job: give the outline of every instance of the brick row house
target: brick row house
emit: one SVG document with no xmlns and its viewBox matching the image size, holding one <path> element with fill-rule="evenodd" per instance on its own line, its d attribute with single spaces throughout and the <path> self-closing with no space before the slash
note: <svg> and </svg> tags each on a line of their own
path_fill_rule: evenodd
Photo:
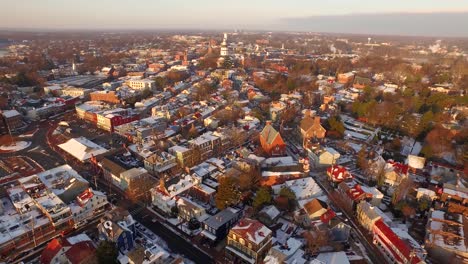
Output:
<svg viewBox="0 0 468 264">
<path fill-rule="evenodd" d="M 235 263 L 247 263 L 252 264 L 261 263 L 272 246 L 272 231 L 260 222 L 252 219 L 244 218 L 235 226 L 229 231 L 226 253 L 227 257 Z"/>
</svg>

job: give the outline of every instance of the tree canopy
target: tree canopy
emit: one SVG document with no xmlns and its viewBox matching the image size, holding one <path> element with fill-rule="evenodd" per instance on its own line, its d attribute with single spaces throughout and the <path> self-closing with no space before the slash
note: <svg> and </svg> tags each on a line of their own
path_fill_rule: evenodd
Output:
<svg viewBox="0 0 468 264">
<path fill-rule="evenodd" d="M 232 177 L 223 177 L 219 179 L 219 182 L 218 191 L 215 197 L 215 201 L 217 209 L 225 209 L 225 208 L 238 203 L 240 198 L 240 193 L 238 189 L 238 184 L 236 180 Z"/>
<path fill-rule="evenodd" d="M 103 240 L 105 241 L 101 241 L 96 249 L 96 255 L 99 263 L 102 264 L 110 264 L 117 263 L 118 251 L 117 246 L 116 248 L 116 243 L 109 241 Z"/>
<path fill-rule="evenodd" d="M 267 187 L 261 187 L 257 192 L 255 197 L 253 200 L 253 207 L 258 210 L 259 209 L 265 205 L 271 204 L 272 200 L 271 189 Z"/>
</svg>

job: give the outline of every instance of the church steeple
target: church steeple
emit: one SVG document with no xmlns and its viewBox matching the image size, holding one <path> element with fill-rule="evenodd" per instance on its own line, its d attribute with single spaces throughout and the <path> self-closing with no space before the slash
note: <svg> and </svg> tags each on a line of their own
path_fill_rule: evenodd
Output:
<svg viewBox="0 0 468 264">
<path fill-rule="evenodd" d="M 220 54 L 222 57 L 230 56 L 229 55 L 227 44 L 227 33 L 224 33 L 223 43 L 222 41 L 221 45 L 221 49 Z"/>
</svg>

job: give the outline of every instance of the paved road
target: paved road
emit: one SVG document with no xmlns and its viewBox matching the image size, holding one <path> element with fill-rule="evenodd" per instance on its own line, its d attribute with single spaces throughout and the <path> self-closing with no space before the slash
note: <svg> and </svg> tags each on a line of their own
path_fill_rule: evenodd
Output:
<svg viewBox="0 0 468 264">
<path fill-rule="evenodd" d="M 23 140 L 32 142 L 28 148 L 15 152 L 7 153 L 0 153 L 0 157 L 26 156 L 30 158 L 38 163 L 46 170 L 53 168 L 65 163 L 64 159 L 52 150 L 47 143 L 47 133 L 51 126 L 50 122 L 43 122 L 43 123 L 30 126 L 29 130 L 33 130 L 37 127 L 38 129 L 34 136 L 29 138 L 24 138 Z"/>
<path fill-rule="evenodd" d="M 333 189 L 327 181 L 322 182 L 318 172 L 312 172 L 309 174 L 317 177 L 313 177 L 322 189 L 326 192 L 328 196 L 335 206 L 339 207 L 339 208 L 348 221 L 345 221 L 350 224 L 353 229 L 355 235 L 357 235 L 358 239 L 366 249 L 369 258 L 371 259 L 372 263 L 380 263 L 382 259 L 384 259 L 380 252 L 374 244 L 368 240 L 361 230 L 359 224 L 355 224 L 354 217 L 350 216 L 344 208 L 340 208 L 340 203 L 334 200 L 334 196 L 330 194 L 329 189 Z M 326 172 L 321 172 L 324 173 Z"/>
<path fill-rule="evenodd" d="M 134 219 L 149 229 L 157 235 L 167 243 L 171 252 L 182 255 L 195 262 L 196 263 L 210 264 L 215 262 L 214 258 L 196 247 L 191 243 L 189 242 L 183 237 L 171 230 L 164 224 L 165 220 L 149 210 L 143 204 L 136 204 L 124 198 L 119 189 L 114 185 L 110 185 L 101 178 L 98 178 L 98 189 L 109 192 L 108 194 L 112 193 L 117 201 L 117 204 L 129 210 Z"/>
<path fill-rule="evenodd" d="M 132 204 L 131 202 L 124 199 L 121 194 L 117 197 L 130 208 L 135 219 L 142 224 L 151 230 L 160 237 L 167 242 L 171 251 L 175 253 L 180 254 L 197 263 L 210 264 L 215 263 L 213 258 L 194 246 L 194 245 L 178 235 L 161 223 L 165 219 L 158 219 L 156 215 L 149 210 L 139 205 Z M 56 152 L 50 148 L 47 142 L 47 135 L 48 131 L 51 127 L 55 127 L 54 123 L 45 122 L 38 124 L 32 124 L 29 130 L 33 130 L 37 127 L 39 128 L 33 137 L 24 139 L 31 142 L 31 145 L 27 148 L 17 152 L 9 153 L 0 153 L 0 157 L 26 156 L 36 161 L 47 170 L 65 163 L 65 159 Z M 43 245 L 30 252 L 30 254 L 23 259 L 29 262 L 38 257 L 41 253 L 45 245 Z M 68 162 L 73 168 L 79 172 L 83 172 L 83 168 L 77 168 L 73 162 Z M 108 190 L 108 184 L 99 184 L 102 190 Z M 81 228 L 72 234 L 77 234 L 77 232 L 83 232 L 85 228 Z M 153 219 L 157 219 L 154 223 Z M 95 226 L 95 223 L 91 225 Z M 115 191 L 111 192 L 116 193 Z"/>
<path fill-rule="evenodd" d="M 192 244 L 172 231 L 162 224 L 160 219 L 156 219 L 154 214 L 145 208 L 135 213 L 132 214 L 134 218 L 164 240 L 168 245 L 171 251 L 179 254 L 183 255 L 196 263 L 201 263 L 206 264 L 215 263 L 212 257 L 206 254 L 198 249 Z M 152 222 L 154 218 L 156 221 Z"/>
</svg>

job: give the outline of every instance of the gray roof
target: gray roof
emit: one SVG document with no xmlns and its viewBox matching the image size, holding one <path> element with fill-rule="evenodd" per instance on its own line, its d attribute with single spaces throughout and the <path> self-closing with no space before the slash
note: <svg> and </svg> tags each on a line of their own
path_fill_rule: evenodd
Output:
<svg viewBox="0 0 468 264">
<path fill-rule="evenodd" d="M 238 215 L 239 210 L 237 209 L 232 208 L 228 207 L 215 215 L 210 217 L 203 222 L 208 226 L 212 228 L 217 229 L 226 223 L 237 217 Z"/>
</svg>

